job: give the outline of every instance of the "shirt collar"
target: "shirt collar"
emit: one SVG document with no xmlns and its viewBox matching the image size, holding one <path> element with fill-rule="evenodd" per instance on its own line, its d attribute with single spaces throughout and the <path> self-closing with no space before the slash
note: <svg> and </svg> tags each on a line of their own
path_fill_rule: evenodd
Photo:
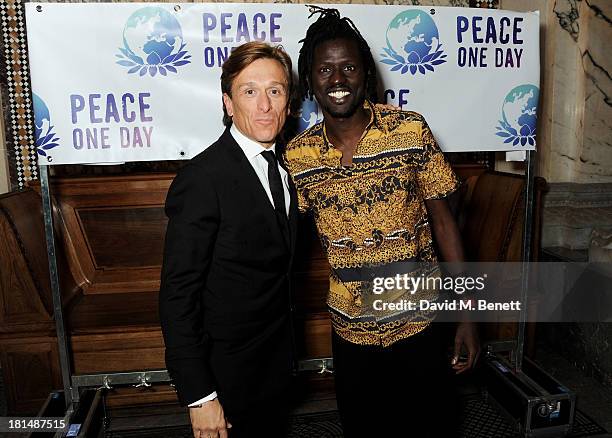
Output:
<svg viewBox="0 0 612 438">
<path fill-rule="evenodd" d="M 238 144 L 245 154 L 248 159 L 251 160 L 255 158 L 258 155 L 267 150 L 274 151 L 272 152 L 276 153 L 274 143 L 270 148 L 266 148 L 257 142 L 247 137 L 243 134 L 236 128 L 234 123 L 230 128 L 230 132 L 232 136 Z"/>
<path fill-rule="evenodd" d="M 364 132 L 368 131 L 372 125 L 374 125 L 383 132 L 386 133 L 386 128 L 382 120 L 382 116 L 378 108 L 373 103 L 366 99 L 364 102 L 363 107 L 368 111 L 370 115 L 370 119 L 366 127 Z M 327 135 L 325 122 L 324 121 L 322 125 L 323 148 L 325 153 L 330 147 L 333 147 L 332 143 L 329 140 Z"/>
</svg>

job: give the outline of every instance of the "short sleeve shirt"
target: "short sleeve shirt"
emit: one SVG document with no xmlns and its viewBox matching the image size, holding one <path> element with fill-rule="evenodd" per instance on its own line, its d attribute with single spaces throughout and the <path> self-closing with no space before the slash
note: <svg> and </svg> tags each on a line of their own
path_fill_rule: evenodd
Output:
<svg viewBox="0 0 612 438">
<path fill-rule="evenodd" d="M 372 310 L 372 278 L 392 271 L 399 264 L 409 262 L 436 262 L 425 200 L 445 197 L 458 187 L 458 179 L 438 146 L 424 118 L 418 113 L 393 109 L 366 101 L 364 105 L 371 115 L 370 122 L 357 146 L 351 167 L 341 165 L 342 152 L 331 144 L 326 134 L 324 122 L 317 124 L 290 141 L 285 153 L 285 160 L 297 190 L 300 211 L 312 211 L 323 249 L 331 266 L 330 285 L 327 301 L 335 332 L 347 341 L 364 345 L 388 345 L 419 332 L 430 323 L 431 315 L 421 313 L 397 311 L 377 312 Z"/>
</svg>

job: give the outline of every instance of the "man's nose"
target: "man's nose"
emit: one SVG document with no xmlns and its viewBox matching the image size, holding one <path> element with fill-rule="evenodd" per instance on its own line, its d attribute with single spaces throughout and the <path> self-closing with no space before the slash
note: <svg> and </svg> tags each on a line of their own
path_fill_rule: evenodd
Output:
<svg viewBox="0 0 612 438">
<path fill-rule="evenodd" d="M 270 98 L 266 93 L 262 93 L 259 98 L 258 101 L 258 109 L 263 112 L 267 112 L 270 110 L 271 106 Z"/>
<path fill-rule="evenodd" d="M 345 82 L 345 77 L 344 72 L 340 69 L 334 69 L 332 73 L 331 80 L 332 84 L 341 84 Z"/>
</svg>

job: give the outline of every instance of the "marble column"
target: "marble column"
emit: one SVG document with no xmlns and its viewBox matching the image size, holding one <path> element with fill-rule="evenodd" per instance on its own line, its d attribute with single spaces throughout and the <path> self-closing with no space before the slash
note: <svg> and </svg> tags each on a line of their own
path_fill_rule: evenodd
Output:
<svg viewBox="0 0 612 438">
<path fill-rule="evenodd" d="M 551 182 L 593 183 L 612 182 L 612 79 L 610 75 L 612 68 L 611 46 L 612 28 L 610 17 L 612 13 L 612 5 L 609 1 L 585 0 L 561 0 L 553 3 L 549 22 L 547 47 L 552 49 L 543 66 L 543 73 L 553 86 L 546 91 L 552 91 L 548 104 L 552 106 L 551 119 L 543 121 L 542 128 L 549 132 L 550 144 L 547 159 L 542 160 L 539 167 L 541 174 Z"/>
</svg>

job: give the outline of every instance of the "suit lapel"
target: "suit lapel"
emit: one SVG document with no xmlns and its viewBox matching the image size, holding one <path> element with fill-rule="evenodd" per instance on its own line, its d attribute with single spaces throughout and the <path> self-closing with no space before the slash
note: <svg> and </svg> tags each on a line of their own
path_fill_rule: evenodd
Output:
<svg viewBox="0 0 612 438">
<path fill-rule="evenodd" d="M 275 210 L 258 176 L 241 148 L 230 133 L 227 128 L 221 136 L 221 141 L 226 145 L 228 153 L 231 155 L 237 167 L 236 176 L 241 179 L 245 179 L 242 184 L 237 184 L 241 187 L 243 187 L 251 193 L 256 201 L 256 205 L 264 211 L 266 219 L 274 225 L 273 229 L 277 230 L 279 236 L 283 241 L 289 250 L 291 243 L 290 233 L 291 227 L 288 233 L 284 233 L 277 219 Z M 291 205 L 293 206 L 295 201 L 291 198 Z"/>
</svg>

